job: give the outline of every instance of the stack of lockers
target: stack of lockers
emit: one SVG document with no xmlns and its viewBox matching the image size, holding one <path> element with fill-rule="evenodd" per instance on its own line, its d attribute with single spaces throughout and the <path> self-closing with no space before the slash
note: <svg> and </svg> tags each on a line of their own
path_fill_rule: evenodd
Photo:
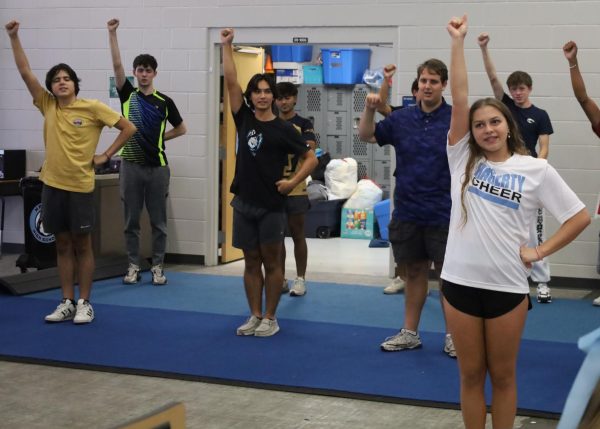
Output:
<svg viewBox="0 0 600 429">
<path fill-rule="evenodd" d="M 371 178 L 382 187 L 384 193 L 383 198 L 389 198 L 390 187 L 392 178 L 391 163 L 393 152 L 391 146 L 380 147 L 376 144 L 371 144 L 360 140 L 358 133 L 358 127 L 361 114 L 364 109 L 366 96 L 371 90 L 368 86 L 361 84 L 356 85 L 300 85 L 299 92 L 297 110 L 300 115 L 313 121 L 317 142 L 322 149 L 329 152 L 332 158 L 338 158 L 353 157 L 358 163 L 358 179 Z M 377 113 L 376 120 L 382 120 L 381 116 Z"/>
</svg>

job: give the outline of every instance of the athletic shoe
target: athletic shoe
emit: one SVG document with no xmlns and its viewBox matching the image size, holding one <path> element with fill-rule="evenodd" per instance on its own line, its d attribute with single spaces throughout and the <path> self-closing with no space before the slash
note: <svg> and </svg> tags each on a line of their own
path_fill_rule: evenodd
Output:
<svg viewBox="0 0 600 429">
<path fill-rule="evenodd" d="M 290 289 L 288 285 L 288 280 L 284 278 L 282 286 L 281 294 L 286 294 L 290 292 Z"/>
<path fill-rule="evenodd" d="M 259 326 L 254 330 L 254 336 L 261 337 L 266 337 L 274 335 L 280 330 L 277 320 L 273 319 L 263 318 Z"/>
<path fill-rule="evenodd" d="M 132 263 L 130 263 L 126 274 L 123 279 L 123 283 L 126 284 L 135 284 L 141 279 L 140 268 L 139 266 Z"/>
<path fill-rule="evenodd" d="M 76 324 L 83 324 L 92 322 L 94 318 L 94 311 L 89 301 L 83 299 L 79 299 L 77 303 L 77 307 L 76 314 L 73 321 Z"/>
<path fill-rule="evenodd" d="M 421 347 L 422 344 L 419 335 L 416 333 L 412 333 L 407 330 L 402 328 L 399 333 L 393 336 L 386 338 L 384 342 L 381 345 L 381 349 L 384 351 L 398 351 L 417 348 Z"/>
<path fill-rule="evenodd" d="M 595 299 L 594 298 L 593 305 L 596 306 L 600 306 L 600 296 L 598 297 Z"/>
<path fill-rule="evenodd" d="M 246 322 L 237 328 L 236 333 L 237 335 L 242 336 L 254 335 L 256 329 L 261 323 L 262 319 L 261 319 L 253 315 L 246 320 Z"/>
<path fill-rule="evenodd" d="M 71 320 L 74 318 L 76 310 L 75 306 L 72 300 L 64 298 L 61 302 L 51 314 L 45 316 L 45 321 L 54 323 L 57 322 L 61 322 Z"/>
<path fill-rule="evenodd" d="M 445 336 L 444 347 L 444 351 L 448 356 L 452 358 L 456 358 L 456 353 L 452 338 L 450 334 L 446 334 Z"/>
<path fill-rule="evenodd" d="M 540 303 L 548 303 L 552 302 L 552 299 L 550 289 L 547 285 L 546 283 L 539 283 L 537 287 L 537 301 Z"/>
<path fill-rule="evenodd" d="M 391 280 L 391 281 L 388 285 L 388 286 L 384 288 L 383 293 L 386 294 L 395 294 L 399 293 L 404 290 L 405 285 L 403 280 L 398 276 Z"/>
<path fill-rule="evenodd" d="M 163 270 L 163 266 L 159 264 L 156 265 L 155 265 L 151 268 L 152 280 L 152 284 L 155 285 L 160 286 L 165 285 L 168 283 Z"/>
<path fill-rule="evenodd" d="M 290 296 L 303 296 L 306 292 L 306 290 L 305 279 L 301 277 L 296 277 L 294 280 L 293 285 L 290 291 Z"/>
</svg>

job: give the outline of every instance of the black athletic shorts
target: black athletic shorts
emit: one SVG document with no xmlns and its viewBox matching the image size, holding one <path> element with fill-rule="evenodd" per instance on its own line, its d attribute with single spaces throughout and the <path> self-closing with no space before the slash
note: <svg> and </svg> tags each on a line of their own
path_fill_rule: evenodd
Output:
<svg viewBox="0 0 600 429">
<path fill-rule="evenodd" d="M 528 299 L 528 309 L 532 309 L 532 306 L 529 294 L 522 294 L 489 290 L 459 285 L 442 279 L 442 292 L 444 297 L 450 305 L 460 311 L 475 317 L 490 319 L 501 316 L 509 312 L 518 306 L 524 299 Z"/>
<path fill-rule="evenodd" d="M 397 219 L 392 218 L 388 226 L 388 234 L 396 264 L 415 261 L 426 260 L 437 262 L 443 262 L 445 254 L 448 232 L 448 226 L 423 226 L 408 222 L 403 222 Z"/>
<path fill-rule="evenodd" d="M 307 195 L 297 195 L 293 196 L 287 196 L 285 204 L 285 210 L 288 215 L 306 214 L 309 210 L 311 206 L 310 201 Z"/>
<path fill-rule="evenodd" d="M 273 211 L 246 203 L 236 196 L 235 196 L 230 205 L 234 208 L 233 219 L 233 224 L 232 245 L 237 248 L 242 249 L 256 249 L 262 244 L 267 244 L 277 242 L 283 242 L 284 238 L 285 227 L 287 223 L 287 219 L 284 211 Z"/>
<path fill-rule="evenodd" d="M 55 234 L 63 232 L 82 233 L 90 233 L 94 227 L 95 213 L 93 192 L 88 193 L 84 193 L 68 191 L 52 187 L 44 184 L 42 190 L 41 203 L 42 201 L 41 218 L 44 230 L 49 233 Z"/>
</svg>

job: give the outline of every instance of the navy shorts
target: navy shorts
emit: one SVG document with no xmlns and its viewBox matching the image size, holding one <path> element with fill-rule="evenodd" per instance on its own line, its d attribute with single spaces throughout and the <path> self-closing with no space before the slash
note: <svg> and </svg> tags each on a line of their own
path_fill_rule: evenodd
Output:
<svg viewBox="0 0 600 429">
<path fill-rule="evenodd" d="M 73 192 L 55 188 L 44 184 L 42 188 L 41 200 L 42 200 L 41 218 L 44 230 L 49 233 L 55 234 L 63 232 L 82 233 L 90 233 L 93 229 L 95 218 L 94 199 L 93 192 L 87 193 Z"/>
<path fill-rule="evenodd" d="M 448 234 L 448 226 L 425 226 L 419 225 L 409 222 L 403 222 L 397 219 L 392 218 L 388 226 L 388 235 L 392 248 L 395 262 L 399 265 L 403 263 L 416 261 L 427 260 L 439 263 L 444 260 L 446 246 Z"/>
<path fill-rule="evenodd" d="M 236 196 L 232 201 L 230 205 L 234 208 L 233 219 L 233 234 L 232 243 L 234 247 L 242 249 L 256 249 L 262 244 L 267 244 L 280 242 L 284 242 L 284 234 L 287 221 L 286 215 L 284 211 L 270 211 L 265 208 L 259 207 L 246 203 Z"/>
<path fill-rule="evenodd" d="M 307 195 L 297 195 L 293 196 L 287 196 L 285 204 L 285 212 L 290 215 L 306 214 L 309 210 L 311 206 L 310 201 Z"/>
<path fill-rule="evenodd" d="M 503 315 L 511 311 L 519 305 L 524 299 L 528 299 L 528 309 L 532 309 L 532 306 L 529 294 L 524 294 L 496 291 L 460 285 L 444 280 L 442 282 L 442 293 L 444 297 L 450 305 L 459 311 L 475 317 L 486 319 L 492 319 Z"/>
</svg>

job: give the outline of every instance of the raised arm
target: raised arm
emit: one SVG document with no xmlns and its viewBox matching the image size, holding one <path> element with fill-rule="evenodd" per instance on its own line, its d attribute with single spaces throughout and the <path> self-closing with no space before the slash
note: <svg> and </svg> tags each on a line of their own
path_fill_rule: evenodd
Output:
<svg viewBox="0 0 600 429">
<path fill-rule="evenodd" d="M 489 54 L 488 45 L 490 38 L 487 33 L 481 33 L 478 38 L 478 43 L 481 49 L 482 55 L 486 72 L 492 88 L 495 99 L 502 100 L 504 94 L 504 90 L 502 85 L 497 76 L 495 67 L 493 62 Z"/>
<path fill-rule="evenodd" d="M 396 70 L 396 65 L 390 64 L 384 67 L 384 78 L 381 86 L 379 91 L 380 105 L 377 109 L 379 113 L 386 117 L 390 115 L 392 110 L 388 102 L 388 97 L 390 89 L 391 83 L 392 78 Z"/>
<path fill-rule="evenodd" d="M 19 22 L 12 20 L 5 25 L 10 41 L 16 65 L 18 70 L 30 93 L 34 100 L 38 99 L 45 90 L 38 80 L 34 73 L 32 71 L 18 35 L 19 26 Z"/>
<path fill-rule="evenodd" d="M 467 17 L 466 15 L 461 18 L 455 17 L 450 20 L 447 26 L 447 29 L 451 37 L 450 87 L 452 98 L 452 110 L 450 128 L 448 135 L 448 142 L 451 146 L 455 144 L 466 135 L 469 130 L 468 80 L 464 52 L 464 41 L 467 31 Z"/>
<path fill-rule="evenodd" d="M 109 34 L 109 42 L 114 73 L 115 75 L 115 82 L 117 89 L 121 89 L 125 83 L 126 77 L 123 65 L 121 58 L 120 51 L 118 44 L 117 35 L 117 29 L 120 23 L 118 19 L 114 18 L 107 22 L 107 26 Z"/>
<path fill-rule="evenodd" d="M 577 57 L 578 48 L 574 41 L 568 41 L 563 47 L 563 52 L 569 64 L 571 82 L 574 94 L 592 125 L 596 128 L 600 126 L 600 109 L 596 103 L 592 99 L 588 97 L 584 81 L 579 68 Z"/>
<path fill-rule="evenodd" d="M 377 143 L 374 135 L 375 131 L 375 125 L 374 118 L 376 109 L 379 109 L 382 104 L 378 94 L 368 94 L 365 101 L 365 106 L 359 122 L 359 136 L 361 140 L 371 143 Z"/>
<path fill-rule="evenodd" d="M 233 46 L 234 30 L 231 28 L 226 28 L 221 31 L 222 54 L 223 58 L 223 70 L 225 85 L 228 91 L 230 104 L 231 109 L 233 113 L 237 113 L 241 107 L 243 102 L 243 92 L 237 78 L 237 73 L 233 57 Z"/>
</svg>

